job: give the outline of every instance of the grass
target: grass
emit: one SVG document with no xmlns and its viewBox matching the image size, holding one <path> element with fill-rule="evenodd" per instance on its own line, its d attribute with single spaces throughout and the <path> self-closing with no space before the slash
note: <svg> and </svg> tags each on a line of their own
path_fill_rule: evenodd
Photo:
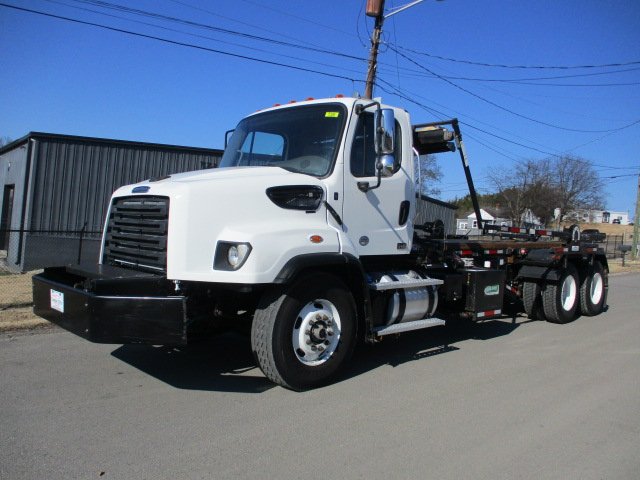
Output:
<svg viewBox="0 0 640 480">
<path fill-rule="evenodd" d="M 50 325 L 49 322 L 34 315 L 32 311 L 32 290 L 31 283 L 34 272 L 23 274 L 6 274 L 6 272 L 0 272 L 0 332 L 16 330 L 40 328 Z"/>
</svg>

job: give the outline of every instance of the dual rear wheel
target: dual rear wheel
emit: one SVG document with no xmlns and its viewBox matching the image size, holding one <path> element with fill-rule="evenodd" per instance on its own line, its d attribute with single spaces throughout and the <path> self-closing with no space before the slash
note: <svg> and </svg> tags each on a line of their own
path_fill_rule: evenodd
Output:
<svg viewBox="0 0 640 480">
<path fill-rule="evenodd" d="M 532 319 L 545 319 L 550 322 L 563 324 L 570 322 L 575 319 L 578 314 L 589 316 L 597 315 L 604 310 L 606 303 L 606 272 L 600 262 L 596 261 L 586 269 L 581 279 L 575 266 L 569 264 L 561 272 L 557 282 L 524 282 L 523 289 L 523 303 L 528 317 Z"/>
</svg>

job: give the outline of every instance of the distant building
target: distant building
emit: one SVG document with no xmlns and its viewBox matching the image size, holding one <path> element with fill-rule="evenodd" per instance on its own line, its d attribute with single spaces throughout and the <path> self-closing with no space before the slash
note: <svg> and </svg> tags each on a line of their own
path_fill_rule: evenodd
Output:
<svg viewBox="0 0 640 480">
<path fill-rule="evenodd" d="M 468 235 L 473 236 L 482 234 L 482 230 L 479 227 L 475 212 L 471 211 L 466 213 L 466 215 L 456 220 L 456 235 Z M 484 207 L 486 208 L 480 208 L 480 213 L 484 224 L 489 224 L 503 226 L 514 226 L 512 221 L 508 217 L 504 209 Z M 539 227 L 541 222 L 539 218 L 535 216 L 530 209 L 526 209 L 522 216 L 519 226 L 530 228 Z"/>
<path fill-rule="evenodd" d="M 451 235 L 456 233 L 456 223 L 455 214 L 458 207 L 452 204 L 424 195 L 418 195 L 417 208 L 414 224 L 418 225 L 422 225 L 429 222 L 434 223 L 439 220 L 443 223 L 445 235 Z"/>
<path fill-rule="evenodd" d="M 567 213 L 565 217 L 565 221 L 574 221 L 580 223 L 601 223 L 605 224 L 618 223 L 624 225 L 629 224 L 629 212 L 589 209 L 581 209 Z"/>
<path fill-rule="evenodd" d="M 82 259 L 98 259 L 100 234 L 112 192 L 123 185 L 169 174 L 216 167 L 222 154 L 220 150 L 32 132 L 0 149 L 0 257 L 5 269 L 24 271 L 55 265 L 62 265 L 77 261 L 81 229 L 89 232 L 83 237 Z"/>
</svg>

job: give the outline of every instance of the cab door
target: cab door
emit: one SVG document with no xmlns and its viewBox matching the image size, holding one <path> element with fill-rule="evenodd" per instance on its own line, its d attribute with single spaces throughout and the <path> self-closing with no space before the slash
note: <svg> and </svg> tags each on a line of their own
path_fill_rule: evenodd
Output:
<svg viewBox="0 0 640 480">
<path fill-rule="evenodd" d="M 415 189 L 411 164 L 411 152 L 403 152 L 403 146 L 411 145 L 409 132 L 402 131 L 398 119 L 396 115 L 395 136 L 395 159 L 402 159 L 399 166 L 391 177 L 382 178 L 380 187 L 363 192 L 357 185 L 367 181 L 370 187 L 377 184 L 376 170 L 376 159 L 374 141 L 374 115 L 370 112 L 363 112 L 351 122 L 349 134 L 350 144 L 345 146 L 344 169 L 344 180 L 343 227 L 358 256 L 405 254 L 410 252 L 413 230 L 412 222 L 415 206 Z"/>
</svg>

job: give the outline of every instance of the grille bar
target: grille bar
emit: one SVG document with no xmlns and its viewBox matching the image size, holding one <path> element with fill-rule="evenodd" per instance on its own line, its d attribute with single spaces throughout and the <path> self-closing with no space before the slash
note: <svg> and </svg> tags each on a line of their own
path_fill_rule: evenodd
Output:
<svg viewBox="0 0 640 480">
<path fill-rule="evenodd" d="M 161 271 L 166 272 L 167 235 L 169 208 L 169 201 L 168 197 L 143 196 L 117 198 L 113 201 L 108 221 L 104 252 L 104 262 L 146 270 Z"/>
</svg>

